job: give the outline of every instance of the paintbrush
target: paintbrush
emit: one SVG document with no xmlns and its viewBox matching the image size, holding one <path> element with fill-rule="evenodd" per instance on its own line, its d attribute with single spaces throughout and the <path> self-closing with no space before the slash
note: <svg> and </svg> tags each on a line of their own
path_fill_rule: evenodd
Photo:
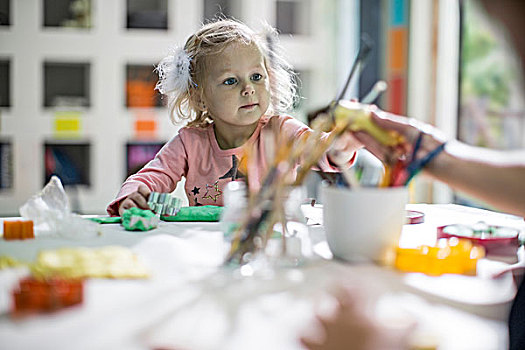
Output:
<svg viewBox="0 0 525 350">
<path fill-rule="evenodd" d="M 388 86 L 386 82 L 382 80 L 378 80 L 374 85 L 372 89 L 362 98 L 361 103 L 364 104 L 370 104 L 374 102 L 379 96 L 381 94 L 385 91 L 386 91 Z"/>
<path fill-rule="evenodd" d="M 368 57 L 374 46 L 372 39 L 365 33 L 362 33 L 361 39 L 360 46 L 356 57 L 351 67 L 351 69 L 344 84 L 340 90 L 337 94 L 334 100 L 327 106 L 315 111 L 308 114 L 307 118 L 309 125 L 322 114 L 329 114 L 333 117 L 333 111 L 337 105 L 338 101 L 345 98 L 347 91 L 354 76 L 358 71 L 361 72 L 365 64 Z"/>
<path fill-rule="evenodd" d="M 342 88 L 337 95 L 335 99 L 330 105 L 335 105 L 339 101 L 345 98 L 348 87 L 349 87 L 354 75 L 358 70 L 361 71 L 374 45 L 372 40 L 365 32 L 361 36 L 361 41 L 359 50 L 345 83 Z"/>
</svg>

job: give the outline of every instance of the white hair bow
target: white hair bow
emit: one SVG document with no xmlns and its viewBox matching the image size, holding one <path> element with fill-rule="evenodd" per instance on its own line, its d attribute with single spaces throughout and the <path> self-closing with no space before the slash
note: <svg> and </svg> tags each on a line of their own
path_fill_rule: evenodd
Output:
<svg viewBox="0 0 525 350">
<path fill-rule="evenodd" d="M 163 94 L 167 94 L 173 92 L 181 93 L 187 91 L 192 83 L 190 71 L 190 62 L 191 60 L 184 48 L 176 47 L 178 48 L 173 49 L 171 54 L 170 54 L 160 61 L 156 68 L 159 78 L 155 88 Z"/>
</svg>

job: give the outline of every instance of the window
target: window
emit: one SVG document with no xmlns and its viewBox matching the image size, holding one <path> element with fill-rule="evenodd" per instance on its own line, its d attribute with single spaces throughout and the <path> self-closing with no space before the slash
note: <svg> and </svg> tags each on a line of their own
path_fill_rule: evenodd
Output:
<svg viewBox="0 0 525 350">
<path fill-rule="evenodd" d="M 86 28 L 91 28 L 91 0 L 44 0 L 43 22 L 45 27 L 63 27 Z"/>
<path fill-rule="evenodd" d="M 85 107 L 90 106 L 89 81 L 90 71 L 90 63 L 85 63 L 48 62 L 44 62 L 44 107 Z"/>
<path fill-rule="evenodd" d="M 0 190 L 9 189 L 13 188 L 13 148 L 11 142 L 6 140 L 0 140 Z"/>
<path fill-rule="evenodd" d="M 223 15 L 227 17 L 235 16 L 232 11 L 232 6 L 229 0 L 204 0 L 204 8 L 203 21 L 211 20 L 217 17 Z"/>
<path fill-rule="evenodd" d="M 158 107 L 162 106 L 161 94 L 154 89 L 158 78 L 156 73 L 154 71 L 154 65 L 140 65 L 128 64 L 126 67 L 126 107 Z"/>
<path fill-rule="evenodd" d="M 11 25 L 10 14 L 10 0 L 0 0 L 0 26 L 7 26 Z"/>
<path fill-rule="evenodd" d="M 499 26 L 491 22 L 481 10 L 477 1 L 464 1 L 462 9 L 462 39 L 460 69 L 460 106 L 458 126 L 458 138 L 462 141 L 472 145 L 500 149 L 511 149 L 520 148 L 525 146 L 523 135 L 525 127 L 524 92 L 519 80 L 520 75 L 517 57 L 512 48 L 504 44 L 505 40 Z"/>
<path fill-rule="evenodd" d="M 153 29 L 168 30 L 168 5 L 167 0 L 127 0 L 127 28 Z"/>
<path fill-rule="evenodd" d="M 8 107 L 11 105 L 10 101 L 10 60 L 0 60 L 0 107 Z"/>
<path fill-rule="evenodd" d="M 308 0 L 301 1 L 295 0 L 280 0 L 276 2 L 276 27 L 281 34 L 295 34 L 306 35 L 310 34 L 310 1 Z"/>
</svg>

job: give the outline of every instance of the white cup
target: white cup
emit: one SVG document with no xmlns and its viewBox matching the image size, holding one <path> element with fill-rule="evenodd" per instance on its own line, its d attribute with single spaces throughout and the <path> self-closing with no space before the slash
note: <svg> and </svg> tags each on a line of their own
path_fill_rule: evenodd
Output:
<svg viewBox="0 0 525 350">
<path fill-rule="evenodd" d="M 334 257 L 353 262 L 384 262 L 385 255 L 391 248 L 397 247 L 406 215 L 405 206 L 408 200 L 408 191 L 406 187 L 375 188 L 363 188 L 354 190 L 323 185 L 321 189 L 321 197 L 323 205 L 323 220 L 327 242 Z"/>
</svg>

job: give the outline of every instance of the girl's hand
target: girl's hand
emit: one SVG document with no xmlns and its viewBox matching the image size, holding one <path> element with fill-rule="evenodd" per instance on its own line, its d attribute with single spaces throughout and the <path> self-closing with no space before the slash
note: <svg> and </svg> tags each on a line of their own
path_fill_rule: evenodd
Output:
<svg viewBox="0 0 525 350">
<path fill-rule="evenodd" d="M 362 143 L 355 137 L 349 132 L 346 132 L 339 137 L 333 144 L 328 152 L 328 156 L 331 161 L 339 166 L 347 166 L 351 159 L 353 159 L 355 152 L 359 149 L 363 147 Z"/>
<path fill-rule="evenodd" d="M 150 209 L 147 202 L 149 195 L 151 192 L 147 186 L 141 183 L 136 191 L 130 194 L 120 203 L 119 210 L 119 214 L 121 217 L 124 211 L 133 207 L 137 207 L 141 209 Z"/>
</svg>

